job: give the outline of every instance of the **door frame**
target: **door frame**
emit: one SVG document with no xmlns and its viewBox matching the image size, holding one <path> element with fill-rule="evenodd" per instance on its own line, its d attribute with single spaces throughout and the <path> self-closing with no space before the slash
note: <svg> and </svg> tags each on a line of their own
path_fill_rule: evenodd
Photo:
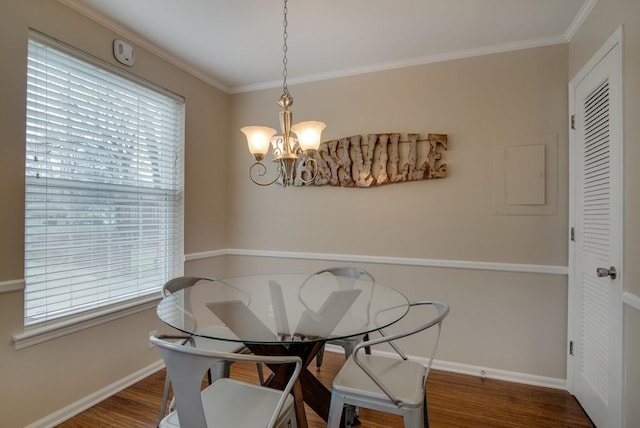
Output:
<svg viewBox="0 0 640 428">
<path fill-rule="evenodd" d="M 623 122 L 624 115 L 623 66 L 623 27 L 619 27 L 569 83 L 569 119 L 573 118 L 576 112 L 576 89 L 586 76 L 614 49 L 619 49 L 619 61 L 616 72 L 617 88 L 620 96 L 615 105 L 615 115 L 610 116 L 610 124 L 619 137 L 619 143 L 611 147 L 620 161 L 618 165 L 612 165 L 610 175 L 619 185 L 617 196 L 620 202 L 612 216 L 619 225 L 620 236 L 615 238 L 616 248 L 611 251 L 620 255 L 616 263 L 618 274 L 617 289 L 610 310 L 610 358 L 609 376 L 612 383 L 609 388 L 608 407 L 609 427 L 623 427 L 623 402 L 622 398 L 623 384 L 623 303 L 624 281 L 624 195 L 625 191 L 624 170 L 624 154 L 625 140 Z M 571 344 L 580 332 L 576 331 L 579 324 L 580 310 L 579 278 L 576 272 L 576 246 L 570 233 L 569 240 L 567 355 L 567 390 L 573 394 L 575 389 L 575 371 L 580 362 L 573 358 Z M 569 227 L 570 232 L 580 213 L 576 212 L 576 162 L 582 161 L 578 154 L 578 139 L 576 133 L 571 127 L 570 119 L 569 140 Z"/>
</svg>

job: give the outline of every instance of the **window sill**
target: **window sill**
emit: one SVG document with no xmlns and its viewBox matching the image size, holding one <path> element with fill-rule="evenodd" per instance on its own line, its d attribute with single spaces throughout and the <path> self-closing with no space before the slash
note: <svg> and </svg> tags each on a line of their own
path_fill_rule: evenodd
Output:
<svg viewBox="0 0 640 428">
<path fill-rule="evenodd" d="M 137 313 L 156 307 L 160 299 L 160 295 L 151 295 L 135 301 L 122 304 L 106 309 L 99 310 L 85 315 L 74 317 L 71 319 L 42 326 L 28 329 L 23 332 L 12 337 L 12 341 L 15 351 L 89 328 L 130 315 Z"/>
</svg>

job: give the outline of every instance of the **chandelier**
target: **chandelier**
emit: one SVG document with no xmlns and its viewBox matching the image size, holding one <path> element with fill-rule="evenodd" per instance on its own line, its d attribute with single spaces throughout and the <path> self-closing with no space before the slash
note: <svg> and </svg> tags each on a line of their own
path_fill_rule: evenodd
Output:
<svg viewBox="0 0 640 428">
<path fill-rule="evenodd" d="M 314 157 L 321 141 L 321 132 L 327 126 L 322 122 L 314 121 L 300 122 L 292 125 L 293 114 L 289 107 L 294 103 L 287 86 L 287 0 L 284 0 L 283 18 L 283 92 L 277 103 L 282 109 L 279 113 L 280 124 L 282 135 L 275 135 L 277 131 L 273 128 L 262 126 L 247 126 L 240 129 L 246 136 L 249 149 L 255 160 L 254 164 L 249 168 L 249 176 L 254 183 L 263 186 L 268 186 L 279 181 L 283 187 L 294 184 L 308 184 L 314 181 L 317 174 L 317 164 Z M 276 165 L 276 177 L 270 181 L 261 181 L 255 177 L 264 177 L 268 171 L 263 162 L 271 144 L 272 148 L 273 160 Z"/>
</svg>

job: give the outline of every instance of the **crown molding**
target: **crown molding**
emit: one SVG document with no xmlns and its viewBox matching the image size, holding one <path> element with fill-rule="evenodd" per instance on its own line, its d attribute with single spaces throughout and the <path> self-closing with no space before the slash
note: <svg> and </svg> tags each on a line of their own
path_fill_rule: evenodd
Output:
<svg viewBox="0 0 640 428">
<path fill-rule="evenodd" d="M 287 77 L 288 85 L 300 84 L 377 72 L 410 67 L 459 59 L 488 55 L 565 43 L 569 42 L 564 34 L 551 37 L 527 40 L 523 41 L 444 53 L 382 63 L 361 67 L 357 67 L 298 77 Z M 282 85 L 282 81 L 271 81 L 262 83 L 234 87 L 229 89 L 231 94 L 246 93 L 261 90 L 276 88 Z"/>
<path fill-rule="evenodd" d="M 545 46 L 567 43 L 583 22 L 595 4 L 598 0 L 587 0 L 565 34 L 551 37 L 535 39 L 471 49 L 412 58 L 404 60 L 387 62 L 360 67 L 348 68 L 325 73 L 320 73 L 297 77 L 289 77 L 288 82 L 292 85 L 319 81 L 416 66 L 453 60 L 500 53 Z M 271 81 L 233 87 L 229 87 L 225 85 L 194 67 L 180 60 L 165 50 L 148 41 L 141 36 L 112 20 L 102 15 L 78 0 L 57 0 L 61 3 L 111 30 L 197 78 L 227 94 L 238 94 L 276 88 L 282 85 L 281 81 Z"/>
<path fill-rule="evenodd" d="M 580 28 L 587 18 L 593 8 L 597 2 L 597 0 L 587 0 L 582 7 L 565 33 L 564 37 L 568 43 Z"/>
<path fill-rule="evenodd" d="M 167 51 L 150 42 L 141 36 L 118 23 L 108 18 L 89 7 L 78 0 L 58 0 L 59 2 L 125 38 L 195 77 L 227 94 L 231 93 L 231 89 L 203 72 L 179 59 Z"/>
</svg>

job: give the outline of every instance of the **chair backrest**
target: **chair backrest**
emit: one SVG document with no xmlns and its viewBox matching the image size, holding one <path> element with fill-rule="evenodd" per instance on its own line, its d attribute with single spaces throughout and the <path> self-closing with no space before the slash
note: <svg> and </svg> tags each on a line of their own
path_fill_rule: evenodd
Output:
<svg viewBox="0 0 640 428">
<path fill-rule="evenodd" d="M 341 267 L 333 267 L 324 269 L 319 271 L 315 273 L 316 275 L 324 273 L 330 273 L 334 275 L 334 276 L 348 278 L 356 280 L 362 277 L 372 282 L 376 282 L 372 274 L 365 270 L 360 268 L 347 266 L 343 266 Z M 354 283 L 351 281 L 351 289 Z"/>
<path fill-rule="evenodd" d="M 206 427 L 207 425 L 201 395 L 202 378 L 216 360 L 237 361 L 244 361 L 257 363 L 282 364 L 295 364 L 295 368 L 283 391 L 267 427 L 272 427 L 283 407 L 286 399 L 298 377 L 302 367 L 302 362 L 300 358 L 295 356 L 265 356 L 248 354 L 230 353 L 185 346 L 173 342 L 166 339 L 181 339 L 194 340 L 188 336 L 180 336 L 162 335 L 157 337 L 151 336 L 150 341 L 158 347 L 166 366 L 167 373 L 174 390 L 176 409 L 181 426 L 188 427 Z M 246 411 L 252 411 L 248 407 Z"/>
<path fill-rule="evenodd" d="M 249 305 L 251 298 L 249 294 L 241 290 L 227 281 L 220 279 L 216 279 L 208 277 L 190 276 L 179 276 L 171 279 L 164 284 L 161 291 L 162 297 L 166 297 L 183 290 L 183 300 L 178 300 L 174 303 L 180 308 L 175 311 L 182 311 L 185 318 L 189 320 L 192 330 L 198 330 L 197 318 L 194 314 L 195 311 L 202 311 L 204 308 L 200 299 L 192 301 L 191 288 L 201 281 L 215 283 L 211 286 L 223 288 L 233 289 L 233 292 L 240 296 L 245 305 Z"/>
<path fill-rule="evenodd" d="M 327 304 L 338 296 L 343 292 L 345 298 L 349 298 L 348 305 L 345 310 L 339 313 L 339 318 L 336 313 L 328 315 L 333 317 L 335 322 L 330 328 L 322 328 L 324 334 L 320 337 L 325 337 L 332 332 L 343 316 L 351 311 L 351 305 L 359 295 L 354 295 L 348 294 L 350 290 L 353 292 L 356 282 L 362 278 L 367 281 L 375 282 L 373 275 L 363 269 L 349 266 L 340 266 L 320 270 L 308 276 L 298 290 L 298 299 L 306 309 L 295 332 L 299 333 L 303 330 L 310 330 L 307 326 L 313 324 L 308 321 L 316 318 L 322 311 L 327 309 Z M 331 293 L 323 306 L 317 312 L 311 309 L 303 297 L 303 291 L 308 282 L 313 278 L 326 273 L 332 274 L 336 278 L 338 291 Z M 369 322 L 369 317 L 371 298 L 373 294 L 373 287 L 371 287 L 368 300 L 366 298 L 366 310 L 362 311 L 367 315 L 365 321 L 368 326 Z"/>
<path fill-rule="evenodd" d="M 304 289 L 309 280 L 316 276 L 328 273 L 332 274 L 337 278 L 339 290 L 349 290 L 354 288 L 356 281 L 362 278 L 368 281 L 375 282 L 373 275 L 361 268 L 346 266 L 339 267 L 333 267 L 320 270 L 308 276 L 298 290 L 298 300 L 304 305 L 307 310 L 311 310 L 301 295 Z M 370 302 L 373 291 L 373 287 L 371 287 L 369 299 L 367 301 L 367 308 L 366 312 L 368 317 L 370 306 Z"/>
<path fill-rule="evenodd" d="M 179 277 L 173 278 L 165 283 L 162 289 L 162 293 L 163 297 L 192 286 L 198 282 L 202 280 L 213 281 L 213 279 L 204 277 L 193 277 L 181 276 Z"/>
<path fill-rule="evenodd" d="M 293 334 L 303 337 L 319 337 L 326 338 L 330 335 L 346 313 L 349 311 L 353 303 L 362 292 L 358 289 L 341 290 L 332 291 L 316 313 L 308 308 L 303 313 Z"/>
<path fill-rule="evenodd" d="M 386 335 L 382 329 L 378 330 L 383 337 L 359 343 L 354 349 L 352 355 L 354 360 L 358 365 L 381 389 L 395 404 L 401 403 L 399 399 L 367 366 L 358 355 L 358 352 L 365 347 L 383 343 L 387 343 L 393 347 L 401 358 L 407 360 L 406 356 L 393 341 L 413 335 L 431 328 L 437 328 L 435 340 L 432 346 L 430 355 L 428 355 L 427 374 L 430 371 L 434 356 L 438 346 L 442 322 L 447 316 L 449 312 L 449 307 L 446 303 L 439 301 L 414 301 L 409 303 L 410 309 L 419 306 L 433 306 L 436 310 L 436 315 L 417 326 L 395 334 L 390 335 Z M 425 375 L 423 383 L 427 380 Z"/>
<path fill-rule="evenodd" d="M 339 287 L 343 288 L 353 288 L 355 284 L 355 280 L 363 279 L 374 283 L 375 279 L 372 274 L 362 268 L 347 266 L 339 266 L 325 269 L 318 272 L 315 274 L 321 274 L 327 272 L 339 278 Z M 371 287 L 368 300 L 367 299 L 366 316 L 366 322 L 369 323 L 369 316 L 371 300 L 373 293 L 373 287 Z M 348 278 L 354 281 L 340 281 L 340 278 Z"/>
<path fill-rule="evenodd" d="M 193 329 L 197 330 L 197 322 L 195 317 L 192 312 L 191 301 L 191 297 L 189 288 L 191 287 L 200 281 L 213 281 L 213 279 L 204 277 L 197 277 L 180 276 L 171 279 L 164 284 L 161 291 L 163 298 L 179 291 L 184 290 L 184 300 L 182 303 L 182 308 L 185 318 L 188 318 L 193 325 Z"/>
</svg>

